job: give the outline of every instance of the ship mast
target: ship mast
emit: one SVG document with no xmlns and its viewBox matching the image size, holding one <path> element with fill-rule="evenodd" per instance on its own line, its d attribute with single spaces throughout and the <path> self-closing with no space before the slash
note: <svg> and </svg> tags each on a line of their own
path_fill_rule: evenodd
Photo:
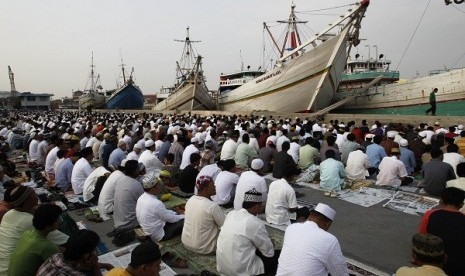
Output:
<svg viewBox="0 0 465 276">
<path fill-rule="evenodd" d="M 202 41 L 195 41 L 190 39 L 189 28 L 190 27 L 187 27 L 186 32 L 186 37 L 184 40 L 174 39 L 175 42 L 180 42 L 184 43 L 183 51 L 180 59 L 177 63 L 177 76 L 178 80 L 181 79 L 181 81 L 187 78 L 187 77 L 192 71 L 197 60 L 197 57 L 192 46 L 192 43 L 197 43 Z"/>
<path fill-rule="evenodd" d="M 13 97 L 16 96 L 17 91 L 15 85 L 14 77 L 14 73 L 12 71 L 10 66 L 8 66 L 9 77 L 10 81 L 11 91 L 11 95 L 9 96 Z"/>
<path fill-rule="evenodd" d="M 93 92 L 95 91 L 95 85 L 96 81 L 95 83 L 94 66 L 95 68 L 93 61 L 93 52 L 91 52 L 91 66 L 90 64 L 91 70 L 91 77 L 90 75 L 91 82 L 90 91 Z"/>
<path fill-rule="evenodd" d="M 301 21 L 297 19 L 295 13 L 295 8 L 296 6 L 293 2 L 291 6 L 291 11 L 288 20 L 280 20 L 276 21 L 279 23 L 283 23 L 287 24 L 287 29 L 284 41 L 282 47 L 280 51 L 281 55 L 280 57 L 282 57 L 285 50 L 290 51 L 291 51 L 298 47 L 301 43 L 301 39 L 299 33 L 298 34 L 297 24 L 304 24 L 308 22 L 309 21 Z"/>
<path fill-rule="evenodd" d="M 123 62 L 122 52 L 120 48 L 121 65 L 122 70 L 123 78 L 124 83 L 126 83 L 125 68 L 124 69 L 125 64 Z"/>
</svg>

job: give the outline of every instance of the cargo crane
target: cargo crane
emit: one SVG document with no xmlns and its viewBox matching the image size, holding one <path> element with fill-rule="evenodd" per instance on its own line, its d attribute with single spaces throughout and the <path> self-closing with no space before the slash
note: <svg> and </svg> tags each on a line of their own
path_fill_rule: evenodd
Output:
<svg viewBox="0 0 465 276">
<path fill-rule="evenodd" d="M 9 96 L 13 97 L 17 96 L 17 91 L 15 85 L 14 77 L 14 73 L 12 71 L 10 66 L 8 66 L 9 77 L 10 81 L 11 91 L 11 95 Z"/>
</svg>

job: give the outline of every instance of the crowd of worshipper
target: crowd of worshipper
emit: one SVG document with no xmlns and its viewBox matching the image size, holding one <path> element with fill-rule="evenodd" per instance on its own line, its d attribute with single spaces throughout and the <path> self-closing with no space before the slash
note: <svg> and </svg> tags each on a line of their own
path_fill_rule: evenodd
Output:
<svg viewBox="0 0 465 276">
<path fill-rule="evenodd" d="M 444 128 L 438 121 L 432 126 L 395 124 L 340 122 L 266 116 L 148 114 L 68 112 L 20 112 L 0 120 L 0 181 L 4 200 L 0 202 L 0 275 L 101 275 L 101 269 L 108 269 L 110 275 L 157 275 L 161 258 L 157 243 L 180 235 L 185 248 L 195 254 L 216 254 L 218 272 L 223 275 L 348 275 L 348 269 L 337 238 L 327 231 L 336 215 L 336 210 L 321 202 L 313 209 L 298 207 L 296 193 L 291 184 L 298 178 L 318 183 L 326 196 L 332 197 L 355 181 L 370 179 L 378 186 L 396 187 L 415 184 L 431 196 L 440 197 L 441 207 L 425 214 L 418 234 L 413 237 L 413 255 L 417 268 L 400 268 L 397 275 L 423 275 L 429 268 L 450 275 L 464 275 L 465 215 L 460 212 L 465 198 L 465 132 L 462 124 Z M 25 152 L 29 168 L 44 170 L 47 188 L 80 195 L 86 203 L 97 206 L 100 220 L 113 219 L 113 230 L 106 234 L 118 248 L 135 241 L 134 229 L 141 228 L 146 240 L 132 254 L 131 264 L 126 268 L 117 268 L 98 262 L 95 249 L 100 239 L 94 231 L 82 230 L 69 237 L 58 230 L 61 208 L 50 204 L 40 204 L 33 189 L 15 183 L 16 167 L 9 157 L 20 150 Z M 277 251 L 267 232 L 264 220 L 271 225 L 286 226 L 283 249 Z M 163 201 L 169 200 L 172 191 L 189 198 L 184 208 L 167 209 Z M 170 264 L 180 268 L 188 267 L 186 260 L 178 258 Z M 272 176 L 273 181 L 267 186 L 265 175 Z M 232 209 L 226 216 L 223 209 Z"/>
</svg>

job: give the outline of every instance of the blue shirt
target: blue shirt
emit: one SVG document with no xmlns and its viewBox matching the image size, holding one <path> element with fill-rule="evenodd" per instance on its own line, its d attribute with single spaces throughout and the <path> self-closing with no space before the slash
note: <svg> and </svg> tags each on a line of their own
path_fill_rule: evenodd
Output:
<svg viewBox="0 0 465 276">
<path fill-rule="evenodd" d="M 72 162 L 71 158 L 67 158 L 59 163 L 57 166 L 57 170 L 55 174 L 56 187 L 57 187 L 65 191 L 68 190 L 71 185 L 71 178 L 74 165 Z"/>
<path fill-rule="evenodd" d="M 326 191 L 337 191 L 341 190 L 341 187 L 344 182 L 345 172 L 343 163 L 332 158 L 328 158 L 320 164 L 320 186 Z"/>
<path fill-rule="evenodd" d="M 366 153 L 371 164 L 373 168 L 378 168 L 380 163 L 383 158 L 387 156 L 385 149 L 381 146 L 375 143 L 370 145 L 369 145 L 366 150 Z"/>
<path fill-rule="evenodd" d="M 400 159 L 404 164 L 406 168 L 407 172 L 407 173 L 411 174 L 416 166 L 416 163 L 414 154 L 412 151 L 405 147 L 400 147 L 400 151 L 401 155 L 400 154 Z"/>
<path fill-rule="evenodd" d="M 111 153 L 108 160 L 108 166 L 112 166 L 116 169 L 121 164 L 122 160 L 126 158 L 126 154 L 122 149 L 118 148 L 115 148 Z"/>
</svg>

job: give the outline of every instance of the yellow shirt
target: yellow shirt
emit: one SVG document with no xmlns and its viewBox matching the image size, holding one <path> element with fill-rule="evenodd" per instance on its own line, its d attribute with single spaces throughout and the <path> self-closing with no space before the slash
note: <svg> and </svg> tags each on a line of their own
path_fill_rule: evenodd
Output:
<svg viewBox="0 0 465 276">
<path fill-rule="evenodd" d="M 396 275 L 397 276 L 447 276 L 447 275 L 441 268 L 434 266 L 428 265 L 424 265 L 420 267 L 402 267 L 397 270 Z"/>
<path fill-rule="evenodd" d="M 105 276 L 131 276 L 131 275 L 126 269 L 122 268 L 113 268 L 113 269 L 106 273 Z"/>
</svg>

